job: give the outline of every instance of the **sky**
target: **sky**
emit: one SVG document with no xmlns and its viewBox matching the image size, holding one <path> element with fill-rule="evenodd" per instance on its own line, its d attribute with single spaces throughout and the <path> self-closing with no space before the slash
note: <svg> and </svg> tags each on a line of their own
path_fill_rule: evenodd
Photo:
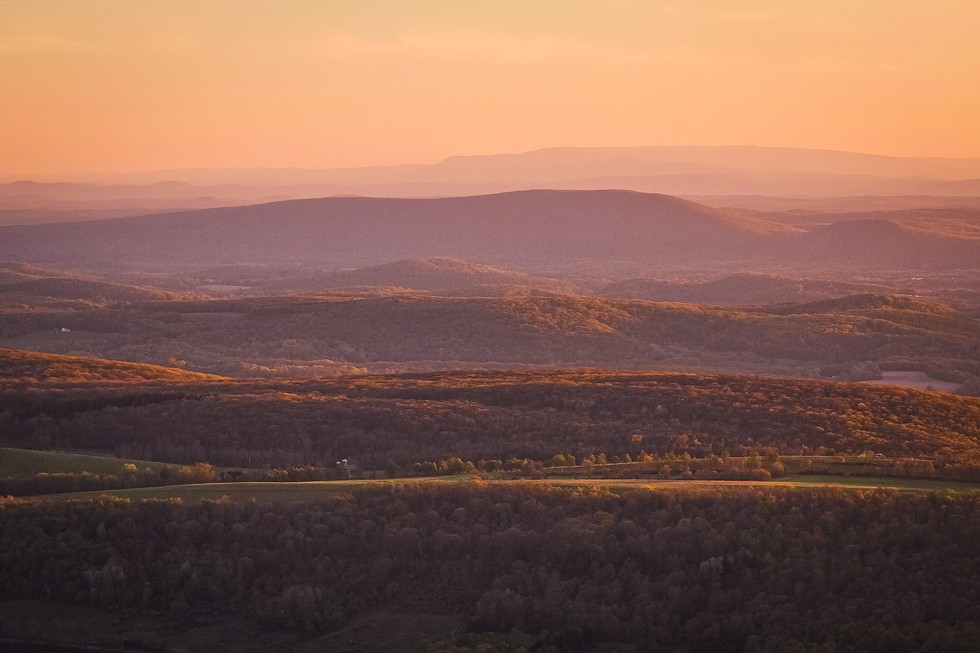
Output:
<svg viewBox="0 0 980 653">
<path fill-rule="evenodd" d="M 696 145 L 756 145 L 837 149 L 901 156 L 980 156 L 980 1 L 863 2 L 706 2 L 553 1 L 356 2 L 84 1 L 0 0 L 0 175 L 135 171 L 205 167 L 342 167 L 435 162 L 448 156 L 516 152 L 555 146 Z"/>
</svg>

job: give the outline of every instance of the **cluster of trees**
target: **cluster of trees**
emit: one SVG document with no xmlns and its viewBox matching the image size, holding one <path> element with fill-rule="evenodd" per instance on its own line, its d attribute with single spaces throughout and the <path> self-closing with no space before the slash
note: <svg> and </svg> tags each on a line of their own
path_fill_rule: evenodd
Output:
<svg viewBox="0 0 980 653">
<path fill-rule="evenodd" d="M 521 459 L 514 457 L 505 460 L 497 459 L 470 461 L 456 457 L 435 461 L 423 461 L 400 467 L 390 461 L 384 470 L 389 477 L 417 477 L 462 474 L 492 474 L 502 472 L 510 472 L 520 476 L 540 478 L 580 475 L 584 473 L 609 478 L 632 478 L 648 476 L 660 476 L 666 478 L 701 479 L 762 480 L 784 475 L 785 469 L 778 454 L 771 451 L 762 456 L 758 453 L 740 458 L 713 455 L 703 459 L 696 459 L 686 453 L 681 456 L 667 454 L 662 457 L 642 451 L 634 456 L 628 454 L 607 456 L 607 453 L 589 454 L 578 461 L 574 455 L 560 453 L 543 460 Z"/>
<path fill-rule="evenodd" d="M 118 473 L 110 474 L 86 471 L 66 472 L 40 472 L 26 478 L 0 478 L 0 496 L 20 496 L 77 492 L 196 483 L 214 482 L 220 479 L 220 474 L 213 465 L 198 462 L 192 465 L 149 467 L 140 467 L 132 463 L 127 463 L 122 466 Z"/>
<path fill-rule="evenodd" d="M 286 505 L 205 501 L 200 503 L 103 501 L 69 505 L 32 504 L 10 499 L 0 504 L 0 599 L 54 599 L 131 614 L 163 611 L 181 625 L 232 615 L 274 628 L 293 628 L 315 633 L 336 630 L 363 611 L 393 609 L 462 614 L 468 625 L 460 639 L 429 644 L 430 651 L 517 650 L 518 645 L 541 651 L 609 650 L 766 651 L 980 651 L 980 494 L 918 494 L 730 488 L 699 492 L 486 486 L 476 483 L 369 488 L 320 503 Z"/>
<path fill-rule="evenodd" d="M 559 453 L 543 460 L 517 458 L 470 461 L 455 457 L 434 461 L 426 461 L 400 466 L 390 461 L 384 469 L 388 477 L 421 477 L 460 474 L 491 474 L 509 472 L 519 476 L 541 478 L 581 477 L 622 478 L 658 477 L 665 479 L 726 480 L 767 480 L 797 473 L 840 476 L 883 476 L 905 478 L 980 481 L 980 460 L 969 462 L 950 462 L 913 458 L 887 458 L 867 453 L 857 456 L 813 456 L 793 457 L 785 462 L 776 450 L 753 451 L 747 456 L 733 457 L 726 451 L 719 455 L 695 458 L 686 452 L 680 456 L 670 453 L 659 455 L 642 451 L 637 454 L 608 455 L 602 452 L 577 459 L 574 455 Z"/>
<path fill-rule="evenodd" d="M 774 449 L 734 458 L 726 453 L 694 459 L 689 453 L 657 455 L 642 451 L 636 454 L 608 455 L 603 452 L 578 458 L 572 454 L 559 453 L 540 461 L 523 458 L 465 460 L 455 456 L 435 461 L 421 461 L 403 465 L 390 461 L 382 469 L 364 469 L 338 464 L 332 466 L 296 465 L 280 468 L 230 470 L 223 473 L 208 463 L 179 466 L 138 467 L 131 463 L 124 464 L 117 474 L 85 471 L 37 473 L 30 477 L 0 478 L 0 496 L 21 496 L 230 481 L 259 482 L 289 482 L 324 481 L 350 478 L 351 474 L 377 478 L 383 475 L 389 478 L 426 477 L 468 474 L 477 475 L 506 475 L 525 478 L 642 478 L 710 480 L 767 480 L 793 473 L 832 475 L 863 475 L 967 481 L 980 481 L 980 463 L 947 463 L 924 459 L 886 458 L 872 455 L 795 457 L 786 464 Z"/>
<path fill-rule="evenodd" d="M 193 465 L 142 467 L 129 463 L 123 465 L 117 474 L 86 471 L 62 472 L 40 472 L 28 477 L 16 477 L 0 478 L 0 496 L 25 496 L 175 485 L 233 481 L 250 482 L 294 482 L 336 480 L 349 477 L 349 469 L 342 466 L 322 467 L 310 465 L 278 468 L 232 470 L 221 471 L 209 463 L 198 462 Z M 476 471 L 470 462 L 464 469 L 446 468 L 447 460 L 436 463 L 417 464 L 408 470 L 400 470 L 398 476 L 432 476 Z M 415 471 L 421 469 L 428 472 L 431 467 L 434 471 L 427 473 Z"/>
<path fill-rule="evenodd" d="M 752 377 L 656 373 L 567 372 L 487 372 L 365 376 L 313 381 L 241 381 L 45 390 L 16 388 L 0 389 L 0 432 L 13 447 L 106 450 L 123 457 L 186 464 L 203 460 L 221 466 L 283 467 L 298 465 L 330 466 L 347 457 L 363 468 L 383 469 L 389 461 L 401 466 L 456 457 L 472 461 L 510 458 L 544 460 L 561 450 L 579 459 L 601 452 L 671 454 L 705 458 L 711 455 L 749 456 L 755 451 L 772 450 L 784 455 L 878 454 L 893 458 L 927 458 L 948 464 L 977 465 L 980 440 L 980 403 L 977 399 L 894 387 Z"/>
</svg>

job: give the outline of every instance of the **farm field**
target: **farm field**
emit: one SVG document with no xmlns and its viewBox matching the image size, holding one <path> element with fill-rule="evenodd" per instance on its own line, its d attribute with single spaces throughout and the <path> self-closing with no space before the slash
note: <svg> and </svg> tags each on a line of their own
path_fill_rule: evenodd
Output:
<svg viewBox="0 0 980 653">
<path fill-rule="evenodd" d="M 275 483 L 253 482 L 210 483 L 72 493 L 27 497 L 31 500 L 59 502 L 96 499 L 107 496 L 137 501 L 179 498 L 184 501 L 219 500 L 226 497 L 231 501 L 308 502 L 334 497 L 371 486 L 464 484 L 469 483 L 492 485 L 541 485 L 559 487 L 603 487 L 614 491 L 618 489 L 660 489 L 702 491 L 728 487 L 783 487 L 853 489 L 893 489 L 905 491 L 928 492 L 949 490 L 964 492 L 980 490 L 980 483 L 973 483 L 928 479 L 904 479 L 888 477 L 801 475 L 770 481 L 612 479 L 601 478 L 557 479 L 498 479 L 482 480 L 470 475 L 460 475 L 423 478 L 291 482 Z"/>
<path fill-rule="evenodd" d="M 153 469 L 160 469 L 170 466 L 166 463 L 106 456 L 55 451 L 45 451 L 0 447 L 0 478 L 25 478 L 40 473 L 64 473 L 87 472 L 98 474 L 116 474 L 125 463 Z"/>
</svg>

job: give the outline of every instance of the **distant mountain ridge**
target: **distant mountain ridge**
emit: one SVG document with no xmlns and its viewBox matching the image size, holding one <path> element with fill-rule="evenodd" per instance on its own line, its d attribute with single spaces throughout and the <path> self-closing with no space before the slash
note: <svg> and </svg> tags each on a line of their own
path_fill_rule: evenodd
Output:
<svg viewBox="0 0 980 653">
<path fill-rule="evenodd" d="M 72 181 L 48 175 L 35 181 L 14 180 L 0 184 L 0 224 L 21 224 L 123 216 L 160 211 L 197 209 L 290 199 L 304 199 L 345 195 L 381 197 L 453 197 L 545 188 L 576 190 L 621 189 L 698 198 L 702 196 L 823 198 L 853 196 L 931 196 L 941 198 L 980 196 L 980 158 L 897 157 L 827 150 L 744 146 L 635 146 L 631 147 L 559 147 L 512 154 L 452 156 L 436 163 L 328 169 L 272 168 L 179 169 L 156 172 L 73 176 Z"/>
<path fill-rule="evenodd" d="M 73 180 L 102 184 L 150 184 L 176 181 L 199 185 L 219 185 L 236 184 L 275 186 L 326 184 L 429 183 L 462 183 L 496 181 L 552 181 L 559 179 L 623 175 L 760 173 L 784 175 L 807 174 L 872 176 L 890 178 L 929 178 L 941 180 L 980 179 L 980 157 L 935 157 L 893 156 L 823 149 L 737 145 L 706 146 L 551 147 L 517 153 L 449 156 L 435 163 L 370 166 L 343 168 L 184 168 L 149 172 L 75 176 Z M 64 177 L 44 175 L 42 181 L 63 181 Z"/>
<path fill-rule="evenodd" d="M 765 247 L 767 235 L 794 232 L 792 227 L 741 217 L 673 197 L 622 191 L 546 191 L 541 190 L 472 197 L 426 199 L 328 198 L 153 215 L 105 221 L 0 228 L 0 260 L 67 263 L 103 262 L 157 264 L 284 262 L 364 266 L 406 259 L 441 257 L 483 260 L 491 264 L 546 263 L 587 259 L 663 257 L 678 261 L 690 256 L 693 244 L 700 258 L 731 258 L 740 249 Z"/>
<path fill-rule="evenodd" d="M 662 266 L 708 265 L 735 268 L 753 264 L 823 267 L 859 267 L 866 265 L 949 268 L 976 267 L 980 258 L 980 239 L 918 230 L 886 220 L 841 222 L 808 232 L 800 228 L 712 208 L 674 197 L 628 191 L 572 191 L 540 190 L 465 197 L 424 199 L 336 197 L 161 214 L 111 220 L 0 228 L 0 260 L 62 265 L 152 267 L 221 264 L 265 263 L 344 267 L 362 267 L 410 259 L 457 258 L 504 266 L 551 266 L 594 261 L 629 261 Z"/>
</svg>

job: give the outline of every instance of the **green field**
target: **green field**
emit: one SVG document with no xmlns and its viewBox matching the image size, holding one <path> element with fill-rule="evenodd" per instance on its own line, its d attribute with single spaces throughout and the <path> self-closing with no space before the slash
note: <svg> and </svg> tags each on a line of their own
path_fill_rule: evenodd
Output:
<svg viewBox="0 0 980 653">
<path fill-rule="evenodd" d="M 909 491 L 926 492 L 950 490 L 959 491 L 980 491 L 980 484 L 934 479 L 914 479 L 887 477 L 857 476 L 793 475 L 782 478 L 766 481 L 742 480 L 675 480 L 623 479 L 551 479 L 524 481 L 498 481 L 507 482 L 541 483 L 564 487 L 585 486 L 596 486 L 612 488 L 686 489 L 694 491 L 712 489 L 722 487 L 778 487 L 864 489 L 886 488 Z"/>
<path fill-rule="evenodd" d="M 83 454 L 10 448 L 0 448 L 0 478 L 28 478 L 40 473 L 70 473 L 86 471 L 97 474 L 117 474 L 124 464 L 130 463 L 142 468 L 160 469 L 171 465 L 158 462 L 126 459 L 114 457 Z"/>
<path fill-rule="evenodd" d="M 313 501 L 350 492 L 355 489 L 372 485 L 384 485 L 420 483 L 456 483 L 473 481 L 474 477 L 467 475 L 424 478 L 369 480 L 309 481 L 303 482 L 236 482 L 192 484 L 84 492 L 28 497 L 32 500 L 46 500 L 61 501 L 94 499 L 104 496 L 110 496 L 134 500 L 179 498 L 183 500 L 194 501 L 206 499 L 217 500 L 226 496 L 233 501 L 247 501 L 253 498 L 260 501 L 287 501 L 292 502 Z"/>
<path fill-rule="evenodd" d="M 886 487 L 904 490 L 931 491 L 941 491 L 949 489 L 957 491 L 973 491 L 980 490 L 980 484 L 976 483 L 935 479 L 925 479 L 886 477 L 856 476 L 837 476 L 798 474 L 786 478 L 785 482 L 803 485 L 828 485 L 840 487 Z"/>
<path fill-rule="evenodd" d="M 338 496 L 359 488 L 400 484 L 439 484 L 476 482 L 477 478 L 469 475 L 382 480 L 359 480 L 292 482 L 240 482 L 196 484 L 73 493 L 32 497 L 31 500 L 52 501 L 87 500 L 108 496 L 134 500 L 179 498 L 188 501 L 227 499 L 238 502 L 249 500 L 303 502 Z M 611 479 L 501 479 L 483 481 L 489 484 L 519 484 L 550 485 L 558 487 L 603 487 L 611 489 L 677 489 L 701 491 L 727 487 L 779 487 L 862 489 L 891 488 L 899 490 L 925 492 L 949 490 L 958 491 L 980 491 L 980 484 L 950 481 L 858 476 L 846 477 L 838 476 L 796 475 L 788 478 L 768 481 Z"/>
</svg>

